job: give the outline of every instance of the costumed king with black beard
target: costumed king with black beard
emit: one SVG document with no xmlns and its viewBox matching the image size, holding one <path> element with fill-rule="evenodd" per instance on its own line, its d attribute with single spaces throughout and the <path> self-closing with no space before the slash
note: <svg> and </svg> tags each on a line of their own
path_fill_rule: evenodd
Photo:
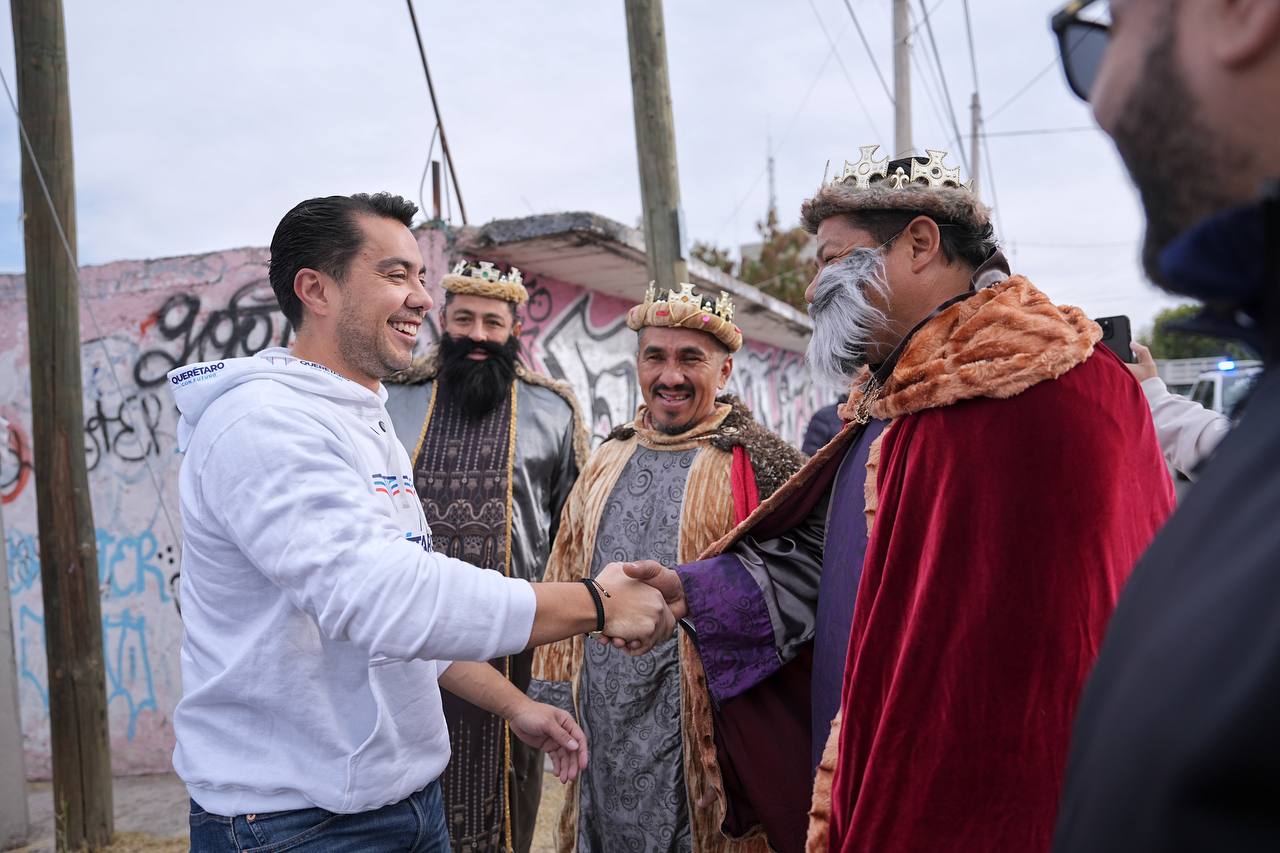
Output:
<svg viewBox="0 0 1280 853">
<path fill-rule="evenodd" d="M 416 487 L 438 552 L 532 582 L 541 580 L 564 505 L 588 450 L 588 438 L 570 387 L 532 371 L 521 363 L 519 307 L 529 299 L 518 268 L 503 273 L 488 262 L 460 263 L 441 282 L 446 295 L 441 316 L 442 335 L 438 347 L 388 382 L 387 408 L 410 453 Z M 503 719 L 448 693 L 443 705 L 450 732 L 452 758 L 442 777 L 446 817 L 454 849 L 529 851 L 540 798 L 543 764 L 537 751 L 510 737 Z M 523 692 L 530 686 L 531 651 L 492 661 Z"/>
</svg>

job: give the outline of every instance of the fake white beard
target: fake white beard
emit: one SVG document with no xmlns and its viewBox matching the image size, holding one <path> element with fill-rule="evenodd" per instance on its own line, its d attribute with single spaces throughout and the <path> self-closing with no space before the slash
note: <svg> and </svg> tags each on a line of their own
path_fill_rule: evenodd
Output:
<svg viewBox="0 0 1280 853">
<path fill-rule="evenodd" d="M 880 302 L 887 305 L 889 292 L 882 256 L 878 249 L 855 249 L 851 254 L 824 268 L 820 273 L 813 300 L 808 309 L 814 327 L 805 358 L 815 379 L 842 391 L 847 389 L 859 369 L 867 360 L 867 351 L 888 324 L 887 315 L 868 301 L 868 294 L 877 294 Z"/>
</svg>

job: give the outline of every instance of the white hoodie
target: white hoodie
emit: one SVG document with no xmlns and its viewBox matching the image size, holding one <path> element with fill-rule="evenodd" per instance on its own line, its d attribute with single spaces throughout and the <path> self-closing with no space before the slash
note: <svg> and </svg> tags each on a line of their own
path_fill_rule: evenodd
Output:
<svg viewBox="0 0 1280 853">
<path fill-rule="evenodd" d="M 179 410 L 180 482 L 183 546 L 181 575 L 183 696 L 174 712 L 174 765 L 197 804 L 224 816 L 312 807 L 353 814 L 400 800 L 439 777 L 451 754 L 437 679 L 450 659 L 489 660 L 524 649 L 531 633 L 536 600 L 529 584 L 430 552 L 430 533 L 413 486 L 411 466 L 378 394 L 277 347 L 252 357 L 190 365 L 168 374 Z"/>
</svg>

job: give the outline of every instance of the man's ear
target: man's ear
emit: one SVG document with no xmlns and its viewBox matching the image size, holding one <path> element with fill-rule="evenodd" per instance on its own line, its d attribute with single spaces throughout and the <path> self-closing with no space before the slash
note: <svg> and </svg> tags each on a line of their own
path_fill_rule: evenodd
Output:
<svg viewBox="0 0 1280 853">
<path fill-rule="evenodd" d="M 725 388 L 733 370 L 733 357 L 731 353 L 725 357 L 720 370 L 720 379 L 718 387 L 720 391 Z"/>
<path fill-rule="evenodd" d="M 1216 58 L 1228 66 L 1238 67 L 1251 65 L 1277 49 L 1280 38 L 1280 4 L 1273 0 L 1200 0 L 1202 18 L 1198 20 L 1197 30 L 1207 39 Z"/>
<path fill-rule="evenodd" d="M 937 257 L 941 250 L 941 239 L 939 226 L 931 217 L 919 215 L 907 225 L 899 239 L 907 239 L 910 252 L 910 268 L 913 273 L 919 273 Z"/>
<path fill-rule="evenodd" d="M 294 291 L 296 296 L 311 313 L 323 317 L 333 313 L 336 282 L 330 277 L 314 269 L 302 268 L 296 273 L 294 281 Z"/>
<path fill-rule="evenodd" d="M 512 336 L 519 338 L 522 333 L 522 321 L 518 320 L 514 323 L 512 330 Z"/>
</svg>

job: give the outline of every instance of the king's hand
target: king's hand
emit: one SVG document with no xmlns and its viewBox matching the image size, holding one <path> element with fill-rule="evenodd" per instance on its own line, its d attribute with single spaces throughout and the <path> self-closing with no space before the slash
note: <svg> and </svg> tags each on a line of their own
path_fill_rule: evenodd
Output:
<svg viewBox="0 0 1280 853">
<path fill-rule="evenodd" d="M 677 619 L 667 605 L 661 590 L 652 584 L 631 576 L 625 567 L 633 564 L 609 563 L 595 578 L 608 596 L 604 599 L 605 613 L 604 638 L 616 640 L 615 644 L 634 655 L 643 655 L 673 634 Z"/>
</svg>

